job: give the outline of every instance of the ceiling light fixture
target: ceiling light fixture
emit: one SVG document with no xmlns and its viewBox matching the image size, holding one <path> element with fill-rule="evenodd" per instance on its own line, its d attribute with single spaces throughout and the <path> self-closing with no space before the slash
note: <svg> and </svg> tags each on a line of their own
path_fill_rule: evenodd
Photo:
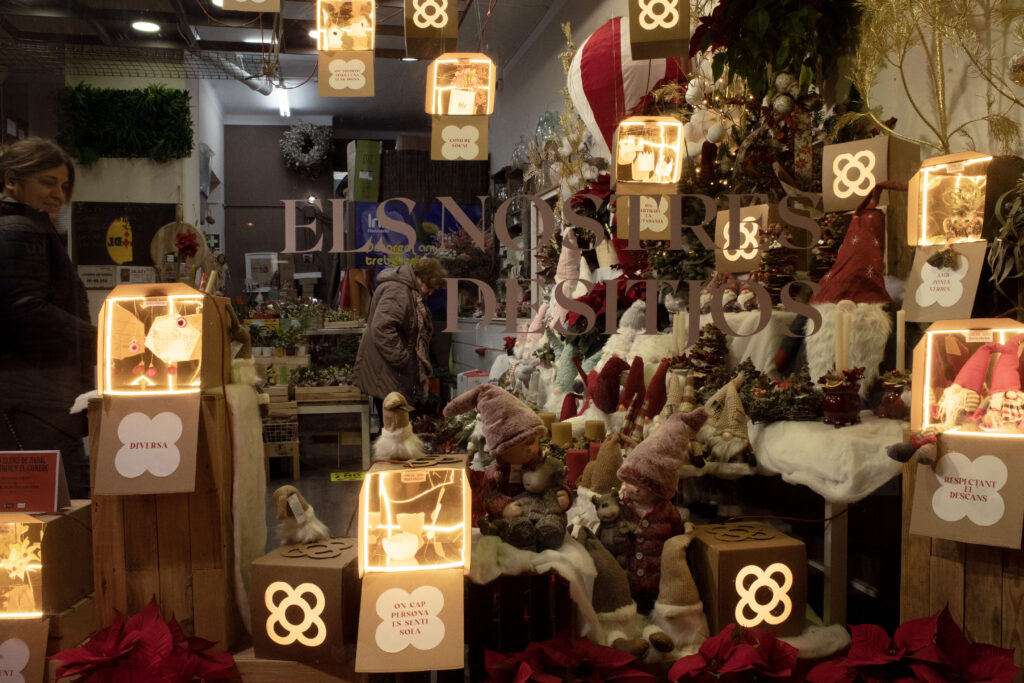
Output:
<svg viewBox="0 0 1024 683">
<path fill-rule="evenodd" d="M 156 23 L 140 20 L 132 23 L 132 28 L 139 32 L 152 33 L 160 31 L 160 26 Z"/>
<path fill-rule="evenodd" d="M 251 36 L 243 39 L 243 42 L 249 44 L 269 44 L 273 41 L 271 36 Z"/>
<path fill-rule="evenodd" d="M 283 81 L 275 90 L 281 118 L 282 117 L 290 117 L 291 114 L 290 109 L 289 97 L 287 89 L 284 88 Z"/>
<path fill-rule="evenodd" d="M 215 6 L 223 8 L 223 0 L 212 0 L 212 4 Z"/>
<path fill-rule="evenodd" d="M 319 32 L 315 29 L 311 30 L 310 30 L 308 34 L 310 38 L 316 40 L 319 36 Z"/>
<path fill-rule="evenodd" d="M 402 63 L 403 62 L 419 62 L 418 58 L 406 56 L 401 58 Z"/>
</svg>

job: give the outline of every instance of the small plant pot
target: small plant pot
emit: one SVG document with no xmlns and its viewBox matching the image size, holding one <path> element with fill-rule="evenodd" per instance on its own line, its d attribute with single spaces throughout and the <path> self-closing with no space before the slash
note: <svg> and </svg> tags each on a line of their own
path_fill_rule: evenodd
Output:
<svg viewBox="0 0 1024 683">
<path fill-rule="evenodd" d="M 274 347 L 274 356 L 278 357 L 282 357 L 286 355 L 285 352 L 285 348 L 283 347 Z"/>
<path fill-rule="evenodd" d="M 289 346 L 284 348 L 285 355 L 288 356 L 295 356 L 296 354 L 297 347 L 295 346 Z"/>
<path fill-rule="evenodd" d="M 859 382 L 851 384 L 845 383 L 835 387 L 825 387 L 822 407 L 825 424 L 832 424 L 837 428 L 860 423 L 860 411 Z"/>
<path fill-rule="evenodd" d="M 906 384 L 886 384 L 884 390 L 880 403 L 875 409 L 875 413 L 878 417 L 903 420 L 908 420 L 910 416 L 910 407 L 903 399 L 903 395 L 906 389 Z"/>
<path fill-rule="evenodd" d="M 296 347 L 297 351 L 297 355 L 303 356 L 308 354 L 308 345 L 299 345 Z"/>
</svg>

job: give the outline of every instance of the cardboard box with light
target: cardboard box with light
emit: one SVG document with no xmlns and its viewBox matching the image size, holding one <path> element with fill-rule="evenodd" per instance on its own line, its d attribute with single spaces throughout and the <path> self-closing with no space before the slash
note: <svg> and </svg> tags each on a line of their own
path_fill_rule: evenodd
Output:
<svg viewBox="0 0 1024 683">
<path fill-rule="evenodd" d="M 463 667 L 463 576 L 469 570 L 471 525 L 470 514 L 471 496 L 466 471 L 467 455 L 429 457 L 405 463 L 378 462 L 368 471 L 360 494 L 358 552 L 362 589 L 356 671 L 387 672 L 451 669 Z"/>
<path fill-rule="evenodd" d="M 0 619 L 29 619 L 42 617 L 43 612 L 41 548 L 45 524 L 32 516 L 18 513 L 0 513 Z"/>
<path fill-rule="evenodd" d="M 428 68 L 426 84 L 425 111 L 432 116 L 431 158 L 435 160 L 482 160 L 487 158 L 488 140 L 488 117 L 494 110 L 496 75 L 495 65 L 486 55 L 479 53 L 445 53 L 433 61 Z"/>
<path fill-rule="evenodd" d="M 777 632 L 781 635 L 798 635 L 804 630 L 807 588 L 806 573 L 806 551 L 803 542 L 783 534 L 764 524 L 742 522 L 729 524 L 697 526 L 691 550 L 691 564 L 712 634 L 731 624 Z"/>
<path fill-rule="evenodd" d="M 963 152 L 924 160 L 919 171 L 910 179 L 908 203 L 908 242 L 912 245 L 944 245 L 953 243 L 977 241 L 982 239 L 988 166 L 994 157 L 974 152 Z"/>
<path fill-rule="evenodd" d="M 616 157 L 616 191 L 620 196 L 618 210 L 618 238 L 628 238 L 635 221 L 641 239 L 669 239 L 670 203 L 664 195 L 673 195 L 681 175 L 684 149 L 683 124 L 676 118 L 665 116 L 629 117 L 618 124 L 614 145 Z M 638 216 L 634 222 L 633 212 Z M 634 204 L 639 204 L 638 212 Z"/>
<path fill-rule="evenodd" d="M 371 0 L 316 0 L 319 96 L 324 97 L 371 97 L 374 93 L 374 50 L 377 27 L 376 22 L 375 2 Z"/>
</svg>

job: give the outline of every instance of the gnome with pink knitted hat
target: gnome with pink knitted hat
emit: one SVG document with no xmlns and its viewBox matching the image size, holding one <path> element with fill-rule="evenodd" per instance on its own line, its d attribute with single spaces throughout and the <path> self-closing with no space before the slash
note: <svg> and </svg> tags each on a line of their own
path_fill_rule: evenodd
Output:
<svg viewBox="0 0 1024 683">
<path fill-rule="evenodd" d="M 627 520 L 634 523 L 637 528 L 633 551 L 629 556 L 628 571 L 631 591 L 641 612 L 648 613 L 657 598 L 660 582 L 662 549 L 667 539 L 685 532 L 684 524 L 678 511 L 672 503 L 678 485 L 680 470 L 691 443 L 707 419 L 707 415 L 702 408 L 688 413 L 674 413 L 656 430 L 628 454 L 617 474 L 623 485 L 621 490 L 622 508 Z"/>
</svg>

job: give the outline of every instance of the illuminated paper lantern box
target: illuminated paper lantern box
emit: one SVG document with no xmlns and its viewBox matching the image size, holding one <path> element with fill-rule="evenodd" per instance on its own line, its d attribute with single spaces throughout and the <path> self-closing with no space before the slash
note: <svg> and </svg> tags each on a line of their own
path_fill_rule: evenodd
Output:
<svg viewBox="0 0 1024 683">
<path fill-rule="evenodd" d="M 359 498 L 359 567 L 363 582 L 355 670 L 362 672 L 390 672 L 453 669 L 463 668 L 464 654 L 463 578 L 470 563 L 471 497 L 466 471 L 467 455 L 425 457 L 404 463 L 376 462 L 366 474 Z"/>
<path fill-rule="evenodd" d="M 750 628 L 755 627 L 785 635 L 799 635 L 804 629 L 807 587 L 806 576 L 806 550 L 803 542 L 783 534 L 763 524 L 743 522 L 730 524 L 697 526 L 691 550 L 691 565 L 712 633 L 717 632 L 732 622 Z"/>
<path fill-rule="evenodd" d="M 885 135 L 879 135 L 871 138 L 824 146 L 822 157 L 822 186 L 825 211 L 853 211 L 870 194 L 876 183 L 883 181 L 907 182 L 919 167 L 920 145 Z M 887 206 L 892 198 L 899 197 L 901 202 L 904 194 L 882 191 L 878 205 Z"/>
<path fill-rule="evenodd" d="M 300 661 L 328 667 L 346 662 L 345 645 L 355 641 L 355 606 L 358 596 L 354 591 L 357 584 L 357 555 L 355 539 L 333 539 L 326 542 L 280 547 L 252 563 L 249 593 L 253 643 L 256 657 Z"/>
<path fill-rule="evenodd" d="M 739 213 L 740 218 L 738 230 L 732 231 L 729 218 L 731 213 L 727 210 L 718 212 L 716 220 L 715 244 L 721 248 L 715 250 L 716 267 L 719 272 L 728 273 L 748 273 L 756 270 L 760 267 L 762 256 L 762 241 L 769 243 L 768 229 L 770 224 L 779 222 L 776 210 L 773 205 L 762 204 L 740 208 Z"/>
<path fill-rule="evenodd" d="M 938 245 L 976 241 L 982 239 L 987 180 L 987 168 L 993 157 L 975 152 L 963 152 L 955 154 L 925 159 L 909 183 L 908 210 L 908 242 L 912 245 Z"/>
<path fill-rule="evenodd" d="M 376 30 L 375 2 L 371 0 L 317 0 L 316 8 L 317 18 L 318 88 L 320 97 L 372 97 L 374 93 L 374 50 Z"/>
<path fill-rule="evenodd" d="M 639 60 L 678 57 L 684 57 L 688 52 L 689 42 L 689 0 L 629 0 L 629 29 L 631 56 L 633 60 Z"/>
<path fill-rule="evenodd" d="M 105 300 L 99 315 L 97 385 L 103 400 L 103 416 L 98 436 L 99 444 L 94 493 L 106 495 L 188 492 L 194 490 L 198 415 L 201 392 L 223 386 L 230 370 L 226 303 L 179 283 L 161 284 L 125 285 L 114 288 Z"/>
<path fill-rule="evenodd" d="M 434 60 L 427 70 L 425 112 L 431 115 L 432 125 L 431 156 L 432 160 L 486 160 L 488 148 L 488 117 L 494 110 L 496 67 L 486 55 L 479 53 L 446 53 Z"/>
<path fill-rule="evenodd" d="M 980 432 L 980 422 L 968 419 L 968 415 L 975 411 L 991 392 L 1013 391 L 1020 383 L 1019 377 L 1014 381 L 1013 372 L 1018 364 L 1012 341 L 1017 335 L 1024 334 L 1024 324 L 1008 319 L 961 319 L 936 322 L 929 326 L 921 340 L 913 349 L 912 380 L 911 429 L 915 433 L 931 426 L 966 432 Z M 1024 436 L 1016 427 L 1020 420 L 1009 420 L 993 426 L 988 434 L 1001 437 Z M 999 347 L 1009 351 L 1002 354 Z"/>
<path fill-rule="evenodd" d="M 41 617 L 43 613 L 42 576 L 42 560 L 41 555 L 44 523 L 29 515 L 18 513 L 0 513 L 0 619 L 29 619 Z"/>
<path fill-rule="evenodd" d="M 404 20 L 406 53 L 408 57 L 420 59 L 433 59 L 444 53 L 452 51 L 457 48 L 458 28 L 457 2 L 453 0 L 405 0 L 404 9 Z"/>
<path fill-rule="evenodd" d="M 44 526 L 41 547 L 43 599 L 43 610 L 45 614 L 57 614 L 71 607 L 80 599 L 93 592 L 93 564 L 92 559 L 91 506 L 89 500 L 72 500 L 70 508 L 63 509 L 57 514 L 40 514 L 33 517 Z"/>
<path fill-rule="evenodd" d="M 639 233 L 639 239 L 670 239 L 670 201 L 662 195 L 674 195 L 681 175 L 683 146 L 683 127 L 680 121 L 672 117 L 631 117 L 622 121 L 617 128 L 614 145 L 616 157 L 616 191 L 619 196 L 616 207 L 619 238 L 629 238 L 635 222 Z M 636 221 L 632 213 L 637 213 Z"/>
</svg>

